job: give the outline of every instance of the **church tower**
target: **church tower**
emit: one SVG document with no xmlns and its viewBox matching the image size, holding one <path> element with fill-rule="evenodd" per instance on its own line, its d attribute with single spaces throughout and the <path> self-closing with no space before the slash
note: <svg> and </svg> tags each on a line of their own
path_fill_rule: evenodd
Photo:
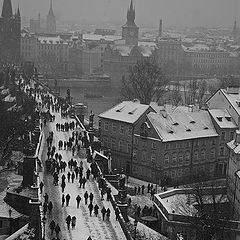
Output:
<svg viewBox="0 0 240 240">
<path fill-rule="evenodd" d="M 122 39 L 124 39 L 126 45 L 138 45 L 139 29 L 135 23 L 135 9 L 134 9 L 132 0 L 131 1 L 130 6 L 127 12 L 127 23 L 123 26 L 122 27 Z"/>
<path fill-rule="evenodd" d="M 47 16 L 47 20 L 46 25 L 47 23 L 46 29 L 47 33 L 56 33 L 56 20 L 53 12 L 52 1 L 53 0 L 50 0 L 50 7 L 49 12 Z"/>
<path fill-rule="evenodd" d="M 20 59 L 20 53 L 21 31 L 21 17 L 19 8 L 19 6 L 15 15 L 13 15 L 12 6 L 11 0 L 4 0 L 3 3 L 2 10 L 2 14 L 0 18 L 0 49 L 1 55 L 0 57 L 3 61 L 10 62 L 18 63 Z"/>
</svg>

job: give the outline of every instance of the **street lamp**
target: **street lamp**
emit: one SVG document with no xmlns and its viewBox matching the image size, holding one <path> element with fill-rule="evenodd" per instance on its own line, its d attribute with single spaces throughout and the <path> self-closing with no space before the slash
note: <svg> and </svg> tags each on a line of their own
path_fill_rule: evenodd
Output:
<svg viewBox="0 0 240 240">
<path fill-rule="evenodd" d="M 12 211 L 10 208 L 8 212 L 9 212 L 9 229 L 11 235 L 12 233 L 12 217 L 11 219 L 12 215 Z"/>
<path fill-rule="evenodd" d="M 138 222 L 135 218 L 134 223 L 134 240 L 136 240 L 137 226 Z"/>
<path fill-rule="evenodd" d="M 43 240 L 45 239 L 45 229 L 47 217 L 46 219 L 45 214 L 42 219 L 43 225 Z"/>
</svg>

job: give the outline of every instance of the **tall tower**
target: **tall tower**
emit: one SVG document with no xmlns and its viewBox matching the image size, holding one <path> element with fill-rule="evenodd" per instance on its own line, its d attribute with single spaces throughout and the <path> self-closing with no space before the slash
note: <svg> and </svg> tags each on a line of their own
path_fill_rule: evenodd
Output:
<svg viewBox="0 0 240 240">
<path fill-rule="evenodd" d="M 233 36 L 237 36 L 238 34 L 237 22 L 235 19 L 233 28 L 232 33 Z"/>
<path fill-rule="evenodd" d="M 13 15 L 12 6 L 11 0 L 4 0 L 3 3 L 2 10 L 2 14 L 0 18 L 0 51 L 1 53 L 0 58 L 5 61 L 7 62 L 11 62 L 18 63 L 18 62 L 20 58 L 20 53 L 21 31 L 21 17 L 19 8 L 19 6 L 15 15 Z"/>
<path fill-rule="evenodd" d="M 46 27 L 47 33 L 56 33 L 56 20 L 53 12 L 52 1 L 53 0 L 50 0 L 50 7 L 49 12 L 47 16 L 47 23 L 46 21 L 47 26 Z"/>
<path fill-rule="evenodd" d="M 138 43 L 139 29 L 135 23 L 135 7 L 134 9 L 132 0 L 131 1 L 129 9 L 128 7 L 127 16 L 127 23 L 123 26 L 122 27 L 122 39 L 124 39 L 127 46 L 128 45 L 138 45 Z"/>
<path fill-rule="evenodd" d="M 7 19 L 7 18 L 11 18 L 13 17 L 12 8 L 11 0 L 5 0 L 3 1 L 2 14 L 2 18 Z"/>
<path fill-rule="evenodd" d="M 159 26 L 159 30 L 158 37 L 161 38 L 162 37 L 163 27 L 163 23 L 162 19 L 160 19 Z"/>
</svg>

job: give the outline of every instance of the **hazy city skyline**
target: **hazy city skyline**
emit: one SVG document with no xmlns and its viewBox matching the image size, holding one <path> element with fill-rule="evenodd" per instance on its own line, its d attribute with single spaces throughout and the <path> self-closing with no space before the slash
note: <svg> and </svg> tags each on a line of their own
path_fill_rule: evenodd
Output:
<svg viewBox="0 0 240 240">
<path fill-rule="evenodd" d="M 148 25 L 156 27 L 161 17 L 163 19 L 165 26 L 190 27 L 200 26 L 207 27 L 215 27 L 219 26 L 230 27 L 233 25 L 233 21 L 236 19 L 240 22 L 240 5 L 237 0 L 185 0 L 134 0 L 134 4 L 136 8 L 136 23 L 140 26 Z M 53 0 L 54 10 L 57 17 L 62 20 L 82 20 L 94 22 L 124 22 L 126 18 L 126 12 L 130 2 L 130 0 Z M 20 6 L 22 16 L 29 17 L 36 17 L 39 11 L 43 19 L 47 15 L 49 8 L 49 4 L 50 0 L 13 0 L 13 8 L 17 8 L 18 3 Z M 1 6 L 3 1 L 1 0 Z"/>
</svg>

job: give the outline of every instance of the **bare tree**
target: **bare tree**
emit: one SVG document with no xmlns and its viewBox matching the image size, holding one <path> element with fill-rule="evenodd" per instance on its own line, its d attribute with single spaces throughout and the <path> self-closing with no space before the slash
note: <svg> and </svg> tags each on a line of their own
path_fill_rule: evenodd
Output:
<svg viewBox="0 0 240 240">
<path fill-rule="evenodd" d="M 176 197 L 175 201 L 173 205 L 175 207 L 174 211 L 179 213 L 182 215 L 188 216 L 187 220 L 192 227 L 196 233 L 196 239 L 202 240 L 221 239 L 229 239 L 227 225 L 227 223 L 230 218 L 230 213 L 226 204 L 226 193 L 224 189 L 216 183 L 211 182 L 207 187 L 206 184 L 202 182 L 200 182 L 190 186 L 184 186 L 187 188 L 185 197 Z"/>
<path fill-rule="evenodd" d="M 173 106 L 177 106 L 176 107 L 182 104 L 183 100 L 182 102 L 181 90 L 181 86 L 179 82 L 178 81 L 175 85 L 174 83 L 173 89 L 171 95 L 171 99 Z"/>
<path fill-rule="evenodd" d="M 153 59 L 144 59 L 137 62 L 136 65 L 130 68 L 130 75 L 128 79 L 123 78 L 123 86 L 121 90 L 121 95 L 125 98 L 132 100 L 136 98 L 139 99 L 142 104 L 149 104 L 152 100 L 158 101 L 162 96 L 165 91 L 165 87 L 168 81 L 162 72 Z"/>
</svg>

